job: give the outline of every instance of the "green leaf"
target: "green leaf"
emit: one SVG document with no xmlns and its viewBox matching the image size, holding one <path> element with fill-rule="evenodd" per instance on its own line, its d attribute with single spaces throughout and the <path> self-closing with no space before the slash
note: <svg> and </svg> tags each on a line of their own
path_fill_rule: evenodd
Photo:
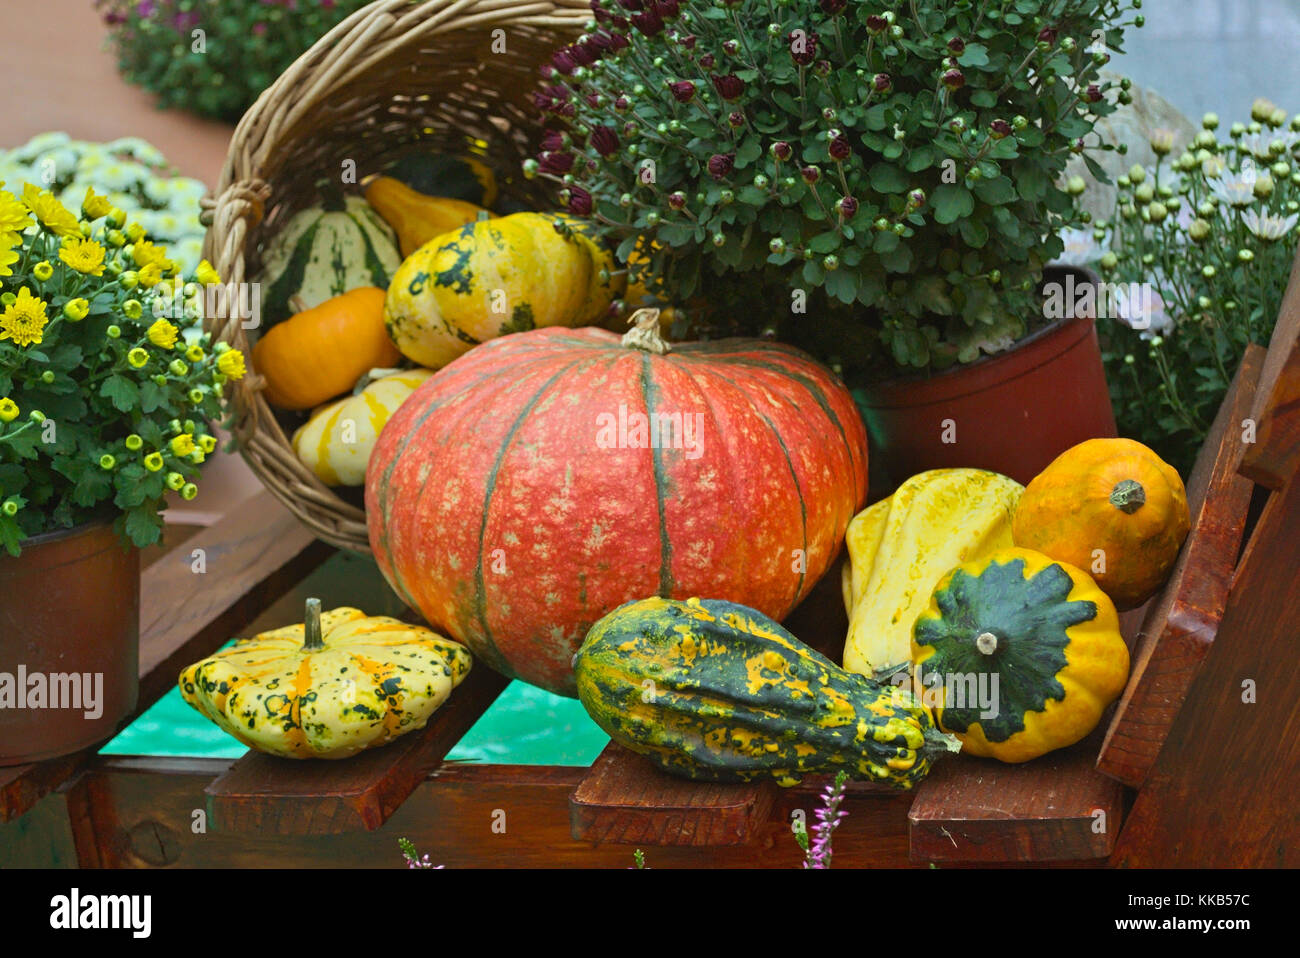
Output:
<svg viewBox="0 0 1300 958">
<path fill-rule="evenodd" d="M 982 179 L 975 182 L 974 193 L 982 202 L 992 205 L 998 205 L 1013 202 L 1016 198 L 1015 188 L 1010 179 L 1004 176 L 1000 176 L 992 179 Z"/>
<path fill-rule="evenodd" d="M 154 544 L 160 538 L 163 521 L 153 504 L 141 507 L 129 509 L 124 516 L 124 532 L 138 548 Z"/>
<path fill-rule="evenodd" d="M 965 49 L 957 61 L 962 67 L 974 67 L 987 65 L 989 61 L 986 47 L 981 44 L 970 43 L 966 45 Z"/>
<path fill-rule="evenodd" d="M 974 207 L 973 197 L 965 187 L 958 184 L 942 184 L 932 193 L 931 201 L 935 210 L 935 220 L 942 224 L 949 224 L 962 217 L 969 216 Z"/>
<path fill-rule="evenodd" d="M 122 412 L 128 412 L 135 408 L 139 401 L 139 390 L 135 383 L 120 374 L 113 374 L 103 381 L 98 395 L 110 399 L 116 409 Z"/>
</svg>

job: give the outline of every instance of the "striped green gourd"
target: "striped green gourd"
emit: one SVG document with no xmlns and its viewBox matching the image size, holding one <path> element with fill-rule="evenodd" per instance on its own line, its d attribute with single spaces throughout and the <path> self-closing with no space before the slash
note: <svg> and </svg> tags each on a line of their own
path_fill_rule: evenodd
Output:
<svg viewBox="0 0 1300 958">
<path fill-rule="evenodd" d="M 314 207 L 296 213 L 271 239 L 262 251 L 261 302 L 263 328 L 275 325 L 299 310 L 312 308 L 336 296 L 358 287 L 371 286 L 385 289 L 401 262 L 395 233 L 363 197 L 347 196 L 337 209 Z M 290 304 L 295 297 L 302 302 L 295 308 Z"/>
<path fill-rule="evenodd" d="M 925 776 L 938 754 L 960 748 L 956 739 L 937 730 L 930 715 L 906 692 L 843 669 L 802 643 L 773 620 L 750 608 L 721 600 L 672 600 L 654 597 L 623 605 L 595 623 L 576 656 L 575 671 L 579 698 L 595 722 L 618 743 L 645 756 L 668 773 L 693 779 L 724 782 L 771 778 L 784 787 L 798 783 L 804 774 L 833 774 L 841 769 L 853 777 L 909 789 Z"/>
</svg>

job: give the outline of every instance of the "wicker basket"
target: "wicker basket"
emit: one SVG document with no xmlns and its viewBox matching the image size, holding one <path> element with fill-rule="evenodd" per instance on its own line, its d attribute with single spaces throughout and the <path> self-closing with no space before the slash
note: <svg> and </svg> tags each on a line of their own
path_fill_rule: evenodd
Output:
<svg viewBox="0 0 1300 958">
<path fill-rule="evenodd" d="M 580 32 L 592 15 L 586 0 L 378 0 L 343 21 L 305 53 L 261 95 L 237 126 L 216 192 L 204 200 L 205 253 L 226 283 L 241 283 L 257 275 L 259 250 L 265 238 L 297 211 L 319 201 L 319 186 L 326 177 L 339 178 L 344 159 L 355 160 L 358 177 L 380 170 L 388 158 L 418 143 L 451 154 L 463 154 L 470 142 L 484 140 L 502 195 L 540 207 L 546 200 L 520 174 L 521 162 L 535 151 L 540 119 L 528 96 L 535 88 L 540 63 Z M 319 481 L 296 457 L 286 432 L 260 393 L 262 381 L 250 364 L 250 374 L 229 389 L 234 434 L 243 456 L 266 487 L 321 538 L 339 547 L 369 553 L 365 512 Z M 213 338 L 249 353 L 249 340 L 239 310 L 220 310 L 206 321 Z"/>
</svg>

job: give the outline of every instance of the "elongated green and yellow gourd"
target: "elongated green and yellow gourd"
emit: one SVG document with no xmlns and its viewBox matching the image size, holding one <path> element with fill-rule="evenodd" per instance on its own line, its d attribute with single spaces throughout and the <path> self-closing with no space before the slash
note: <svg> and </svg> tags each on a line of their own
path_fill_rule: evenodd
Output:
<svg viewBox="0 0 1300 958">
<path fill-rule="evenodd" d="M 595 623 L 576 656 L 575 671 L 579 697 L 592 718 L 618 743 L 645 756 L 667 772 L 692 779 L 729 782 L 770 778 L 784 786 L 797 784 L 805 774 L 846 772 L 851 776 L 909 789 L 926 775 L 936 754 L 959 747 L 954 739 L 937 731 L 929 714 L 904 691 L 843 670 L 759 612 L 731 602 L 693 598 L 684 602 L 655 597 L 623 605 Z"/>
</svg>

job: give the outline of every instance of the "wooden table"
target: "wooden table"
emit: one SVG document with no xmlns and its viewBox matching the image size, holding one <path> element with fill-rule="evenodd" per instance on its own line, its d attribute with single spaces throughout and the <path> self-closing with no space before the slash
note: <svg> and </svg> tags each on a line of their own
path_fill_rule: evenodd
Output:
<svg viewBox="0 0 1300 958">
<path fill-rule="evenodd" d="M 1090 740 L 1018 767 L 959 755 L 946 760 L 911 794 L 852 784 L 834 844 L 836 867 L 1014 865 L 1087 866 L 1300 866 L 1300 677 L 1294 661 L 1300 641 L 1300 289 L 1294 272 L 1272 345 L 1249 351 L 1188 482 L 1193 528 L 1165 591 L 1122 619 L 1135 664 L 1123 697 Z M 588 768 L 445 763 L 448 751 L 504 689 L 506 681 L 479 664 L 424 730 L 346 762 L 289 762 L 249 753 L 237 761 L 80 755 L 0 771 L 0 866 L 399 866 L 398 836 L 449 867 L 628 866 L 640 846 L 652 867 L 797 867 L 803 859 L 789 826 L 797 811 L 811 818 L 823 780 L 787 789 L 766 785 L 699 785 L 666 776 L 613 744 Z M 301 582 L 335 554 L 262 491 L 156 559 L 144 572 L 139 713 L 171 687 L 181 667 L 215 650 L 231 636 L 299 619 Z M 786 622 L 793 632 L 835 659 L 848 625 L 834 574 Z M 382 613 L 389 595 L 356 602 Z M 207 574 L 194 574 L 195 549 L 204 550 Z"/>
</svg>

